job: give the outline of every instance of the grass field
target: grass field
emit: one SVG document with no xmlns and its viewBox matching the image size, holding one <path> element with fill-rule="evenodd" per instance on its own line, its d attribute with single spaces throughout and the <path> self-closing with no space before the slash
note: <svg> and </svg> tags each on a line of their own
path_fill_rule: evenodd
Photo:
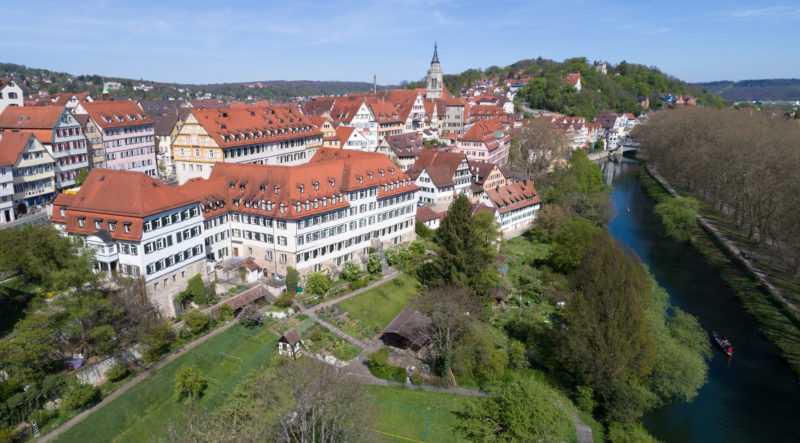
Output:
<svg viewBox="0 0 800 443">
<path fill-rule="evenodd" d="M 339 303 L 340 307 L 348 312 L 348 316 L 353 320 L 357 320 L 366 326 L 365 330 L 369 330 L 371 334 L 376 325 L 382 330 L 406 307 L 411 300 L 419 294 L 420 286 L 413 277 L 403 274 L 393 280 L 385 283 L 361 294 L 350 298 Z"/>
<path fill-rule="evenodd" d="M 219 384 L 210 381 L 205 396 L 198 402 L 200 406 L 216 406 L 233 387 L 254 370 L 269 364 L 277 339 L 264 327 L 252 330 L 239 325 L 234 326 L 212 338 L 150 374 L 148 377 L 59 436 L 56 441 L 67 442 L 108 441 L 151 441 L 156 436 L 164 436 L 167 420 L 180 421 L 187 406 L 176 401 L 173 395 L 174 374 L 182 365 L 197 365 L 203 372 L 204 376 L 218 380 Z M 220 357 L 221 352 L 241 359 L 242 364 L 234 358 Z"/>
<path fill-rule="evenodd" d="M 466 441 L 458 436 L 453 429 L 456 422 L 454 412 L 460 409 L 460 405 L 470 397 L 451 394 L 442 394 L 419 390 L 411 390 L 399 387 L 367 386 L 367 393 L 376 400 L 377 419 L 372 428 L 385 434 L 376 433 L 382 441 L 392 442 L 413 441 L 438 442 L 445 442 Z M 385 435 L 392 434 L 401 438 Z M 425 431 L 427 421 L 427 434 Z"/>
</svg>

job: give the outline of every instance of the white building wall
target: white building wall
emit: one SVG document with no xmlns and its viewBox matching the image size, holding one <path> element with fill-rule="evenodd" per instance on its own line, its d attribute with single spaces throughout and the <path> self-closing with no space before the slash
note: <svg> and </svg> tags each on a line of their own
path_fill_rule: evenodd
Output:
<svg viewBox="0 0 800 443">
<path fill-rule="evenodd" d="M 0 114 L 9 106 L 24 106 L 22 89 L 12 80 L 3 87 L 0 91 Z"/>
<path fill-rule="evenodd" d="M 0 223 L 6 223 L 15 220 L 13 204 L 14 204 L 13 199 L 14 190 L 13 181 L 13 176 L 12 172 L 13 168 L 10 164 L 5 166 L 0 166 Z"/>
</svg>

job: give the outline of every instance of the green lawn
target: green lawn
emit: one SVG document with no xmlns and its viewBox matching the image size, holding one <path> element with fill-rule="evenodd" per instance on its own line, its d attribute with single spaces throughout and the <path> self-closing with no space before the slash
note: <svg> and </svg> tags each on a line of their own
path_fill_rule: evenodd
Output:
<svg viewBox="0 0 800 443">
<path fill-rule="evenodd" d="M 348 312 L 349 319 L 356 320 L 365 325 L 371 333 L 377 325 L 382 330 L 406 307 L 411 300 L 419 294 L 420 287 L 417 281 L 408 275 L 403 274 L 393 280 L 383 284 L 361 294 L 350 298 L 339 303 L 340 307 Z"/>
<path fill-rule="evenodd" d="M 546 258 L 550 253 L 550 245 L 545 243 L 539 243 L 532 240 L 530 232 L 526 234 L 516 237 L 508 241 L 504 242 L 500 249 L 500 253 L 507 256 L 511 260 L 521 260 L 527 263 Z"/>
<path fill-rule="evenodd" d="M 460 405 L 470 397 L 451 394 L 442 394 L 419 390 L 412 390 L 400 387 L 366 386 L 366 390 L 376 401 L 375 406 L 377 414 L 377 421 L 371 426 L 373 430 L 402 437 L 398 438 L 375 432 L 386 441 L 399 442 L 412 440 L 430 442 L 445 442 L 466 441 L 455 434 L 453 428 L 457 420 L 454 412 L 460 409 Z M 427 434 L 425 428 L 429 414 L 430 419 L 427 424 Z"/>
<path fill-rule="evenodd" d="M 239 325 L 235 325 L 155 371 L 135 386 L 59 436 L 56 441 L 71 442 L 100 441 L 150 441 L 157 437 L 163 437 L 166 429 L 165 420 L 181 421 L 187 406 L 177 402 L 173 396 L 174 373 L 183 365 L 197 365 L 203 372 L 204 376 L 218 380 L 218 384 L 210 380 L 205 396 L 199 401 L 199 405 L 213 407 L 224 399 L 224 394 L 229 391 L 247 375 L 260 367 L 268 365 L 278 338 L 270 334 L 267 328 L 248 329 Z M 242 359 L 242 367 L 236 359 L 220 356 L 222 352 Z"/>
</svg>

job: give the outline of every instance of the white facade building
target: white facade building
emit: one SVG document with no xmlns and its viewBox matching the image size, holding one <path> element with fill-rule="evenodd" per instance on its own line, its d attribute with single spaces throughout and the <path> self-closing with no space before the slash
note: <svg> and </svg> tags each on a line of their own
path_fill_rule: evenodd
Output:
<svg viewBox="0 0 800 443">
<path fill-rule="evenodd" d="M 0 78 L 0 114 L 9 106 L 23 106 L 23 93 L 21 88 L 11 78 Z"/>
</svg>

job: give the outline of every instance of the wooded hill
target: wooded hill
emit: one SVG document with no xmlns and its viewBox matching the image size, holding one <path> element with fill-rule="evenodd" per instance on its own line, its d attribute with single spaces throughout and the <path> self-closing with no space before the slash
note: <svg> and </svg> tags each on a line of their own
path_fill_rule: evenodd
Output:
<svg viewBox="0 0 800 443">
<path fill-rule="evenodd" d="M 763 101 L 767 100 L 788 101 L 795 101 L 800 100 L 800 79 L 763 79 L 759 80 L 744 80 L 735 82 L 731 81 L 720 81 L 700 83 L 695 83 L 695 85 L 712 93 L 720 95 L 723 99 L 733 101 L 747 101 L 756 100 Z"/>
<path fill-rule="evenodd" d="M 549 110 L 577 116 L 595 117 L 602 110 L 612 109 L 618 112 L 640 113 L 643 109 L 636 102 L 638 96 L 650 97 L 650 109 L 657 109 L 663 104 L 659 98 L 661 93 L 690 94 L 697 97 L 698 104 L 716 107 L 724 106 L 722 98 L 676 78 L 663 73 L 655 67 L 648 67 L 623 61 L 616 66 L 608 64 L 606 75 L 598 71 L 583 57 L 567 59 L 561 62 L 541 58 L 522 60 L 503 68 L 493 66 L 483 70 L 471 69 L 456 75 L 444 75 L 445 82 L 452 93 L 473 84 L 477 79 L 497 77 L 499 84 L 508 78 L 513 78 L 521 70 L 521 77 L 533 77 L 529 84 L 518 92 L 518 96 L 532 108 Z M 582 91 L 578 94 L 574 88 L 561 80 L 569 74 L 580 72 Z"/>
<path fill-rule="evenodd" d="M 110 91 L 113 96 L 124 96 L 139 100 L 161 99 L 165 89 L 170 97 L 193 99 L 208 93 L 228 99 L 243 100 L 250 96 L 254 99 L 284 100 L 297 96 L 334 95 L 369 92 L 374 86 L 369 82 L 319 81 L 302 80 L 294 81 L 257 81 L 241 83 L 196 84 L 186 84 L 168 83 L 113 77 L 105 77 L 105 81 L 121 83 L 122 89 Z M 63 92 L 81 92 L 88 91 L 96 97 L 102 94 L 104 77 L 97 75 L 74 75 L 64 72 L 58 72 L 9 63 L 0 63 L 0 77 L 14 77 L 26 95 L 45 90 L 52 94 Z M 153 86 L 151 91 L 133 90 L 133 86 L 142 84 Z M 378 85 L 379 90 L 386 87 Z M 246 85 L 257 85 L 251 88 Z"/>
</svg>

